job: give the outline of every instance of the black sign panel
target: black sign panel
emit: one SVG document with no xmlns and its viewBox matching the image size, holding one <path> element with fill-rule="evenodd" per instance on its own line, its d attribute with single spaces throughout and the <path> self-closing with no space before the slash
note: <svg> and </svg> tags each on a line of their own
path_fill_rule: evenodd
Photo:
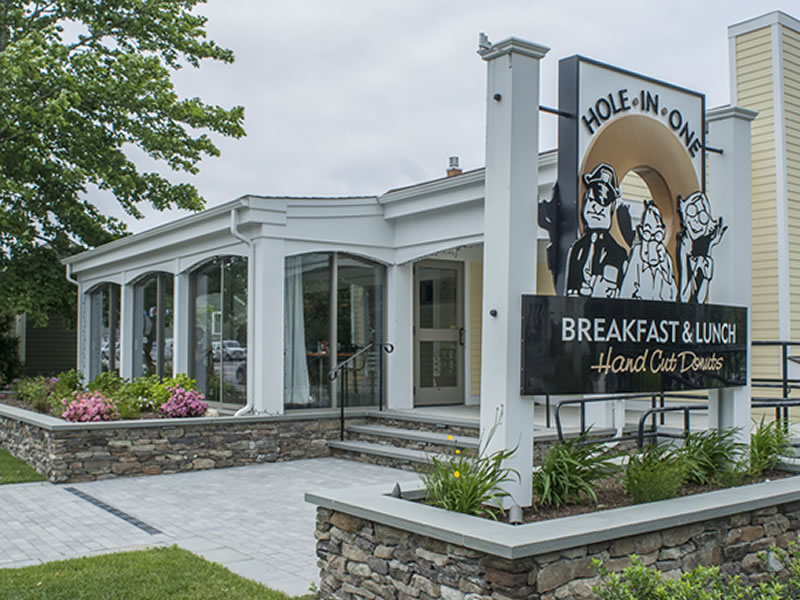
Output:
<svg viewBox="0 0 800 600">
<path fill-rule="evenodd" d="M 747 377 L 747 308 L 719 305 L 594 298 L 522 295 L 522 372 L 521 391 L 522 395 L 645 392 L 673 391 L 729 387 L 745 385 Z"/>
</svg>

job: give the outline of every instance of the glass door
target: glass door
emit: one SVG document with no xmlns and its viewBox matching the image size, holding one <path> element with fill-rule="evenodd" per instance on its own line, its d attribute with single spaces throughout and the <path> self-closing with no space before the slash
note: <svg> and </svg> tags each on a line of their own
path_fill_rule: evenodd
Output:
<svg viewBox="0 0 800 600">
<path fill-rule="evenodd" d="M 415 357 L 415 406 L 454 404 L 464 404 L 464 384 L 463 263 L 431 260 L 418 263 L 415 268 L 415 316 L 414 335 Z"/>
</svg>

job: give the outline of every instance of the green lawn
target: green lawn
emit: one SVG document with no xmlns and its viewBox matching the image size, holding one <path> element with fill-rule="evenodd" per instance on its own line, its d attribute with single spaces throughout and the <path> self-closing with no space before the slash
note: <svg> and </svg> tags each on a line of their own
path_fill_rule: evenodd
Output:
<svg viewBox="0 0 800 600">
<path fill-rule="evenodd" d="M 0 598 L 62 600 L 182 600 L 292 600 L 289 596 L 237 575 L 217 564 L 212 563 L 174 546 L 143 551 L 112 554 L 56 562 L 16 569 L 0 569 Z M 310 600 L 314 596 L 302 596 Z"/>
<path fill-rule="evenodd" d="M 37 481 L 42 481 L 47 478 L 33 469 L 23 461 L 13 456 L 5 450 L 0 449 L 0 484 L 6 484 Z"/>
</svg>

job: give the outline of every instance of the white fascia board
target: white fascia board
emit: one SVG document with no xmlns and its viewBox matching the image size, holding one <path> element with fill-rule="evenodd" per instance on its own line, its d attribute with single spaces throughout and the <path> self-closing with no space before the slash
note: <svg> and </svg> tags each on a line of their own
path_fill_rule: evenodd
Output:
<svg viewBox="0 0 800 600">
<path fill-rule="evenodd" d="M 188 225 L 212 219 L 221 214 L 229 214 L 232 209 L 243 205 L 246 196 L 170 222 L 152 228 L 75 255 L 62 260 L 62 264 L 79 264 L 89 257 L 93 258 L 132 245 L 138 244 L 150 239 L 157 239 L 175 230 L 182 230 Z"/>
<path fill-rule="evenodd" d="M 287 206 L 287 219 L 318 219 L 376 217 L 383 217 L 383 211 L 376 197 L 360 199 L 346 199 L 339 201 L 312 201 L 306 200 L 289 202 Z"/>
<path fill-rule="evenodd" d="M 731 38 L 760 29 L 774 25 L 779 24 L 800 33 L 800 20 L 797 19 L 780 10 L 778 10 L 732 25 L 728 26 L 728 37 Z"/>
</svg>

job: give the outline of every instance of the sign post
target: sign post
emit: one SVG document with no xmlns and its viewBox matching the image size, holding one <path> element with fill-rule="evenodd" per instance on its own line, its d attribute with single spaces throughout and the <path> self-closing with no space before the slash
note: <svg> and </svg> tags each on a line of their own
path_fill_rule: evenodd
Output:
<svg viewBox="0 0 800 600">
<path fill-rule="evenodd" d="M 549 49 L 512 37 L 493 45 L 484 38 L 478 52 L 487 63 L 487 133 L 485 182 L 482 339 L 484 348 L 492 348 L 491 352 L 483 352 L 481 367 L 481 443 L 487 452 L 516 447 L 516 453 L 503 465 L 517 470 L 520 479 L 505 483 L 504 488 L 521 507 L 532 504 L 533 399 L 521 397 L 519 384 L 520 362 L 519 342 L 521 333 L 520 315 L 522 294 L 536 291 L 537 240 L 536 215 L 538 181 L 539 99 L 539 62 Z"/>
</svg>

